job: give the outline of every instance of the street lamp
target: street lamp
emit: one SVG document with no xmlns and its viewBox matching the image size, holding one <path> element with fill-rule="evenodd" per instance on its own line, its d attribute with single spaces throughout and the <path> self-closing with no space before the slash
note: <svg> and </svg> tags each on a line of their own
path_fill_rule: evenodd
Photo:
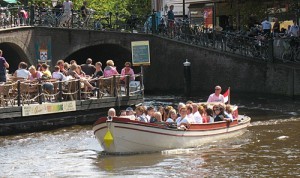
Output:
<svg viewBox="0 0 300 178">
<path fill-rule="evenodd" d="M 53 8 L 54 7 L 57 5 L 58 0 L 51 0 Z"/>
</svg>

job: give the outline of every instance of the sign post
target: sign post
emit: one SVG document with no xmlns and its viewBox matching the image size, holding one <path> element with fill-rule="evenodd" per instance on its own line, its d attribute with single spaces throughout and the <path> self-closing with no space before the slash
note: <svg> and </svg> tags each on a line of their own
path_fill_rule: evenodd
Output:
<svg viewBox="0 0 300 178">
<path fill-rule="evenodd" d="M 131 42 L 132 52 L 132 60 L 133 66 L 140 66 L 141 68 L 141 78 L 140 89 L 142 90 L 144 89 L 143 82 L 143 66 L 149 66 L 150 64 L 150 54 L 149 41 L 133 41 Z"/>
</svg>

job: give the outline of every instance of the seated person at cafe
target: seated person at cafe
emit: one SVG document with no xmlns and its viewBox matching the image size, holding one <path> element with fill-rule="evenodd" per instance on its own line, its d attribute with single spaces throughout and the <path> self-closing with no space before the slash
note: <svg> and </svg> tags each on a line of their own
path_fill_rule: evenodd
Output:
<svg viewBox="0 0 300 178">
<path fill-rule="evenodd" d="M 93 78 L 99 78 L 103 76 L 102 63 L 100 62 L 96 62 L 95 65 L 96 70 L 95 71 L 93 75 Z"/>
<path fill-rule="evenodd" d="M 41 66 L 41 70 L 42 74 L 43 74 L 41 78 L 43 81 L 43 89 L 49 93 L 52 93 L 54 89 L 54 85 L 50 82 L 46 80 L 52 79 L 51 78 L 52 76 L 47 64 L 43 63 Z"/>
<path fill-rule="evenodd" d="M 63 81 L 67 81 L 69 79 L 61 72 L 60 71 L 60 67 L 59 66 L 55 66 L 54 68 L 54 72 L 52 74 L 52 78 L 55 79 Z"/>
<path fill-rule="evenodd" d="M 58 60 L 56 64 L 56 66 L 60 66 L 59 67 L 60 72 L 64 74 L 65 75 L 67 75 L 68 71 L 68 70 L 65 69 L 65 64 L 64 60 Z"/>
<path fill-rule="evenodd" d="M 84 77 L 81 77 L 81 76 L 77 74 L 76 70 L 77 68 L 77 64 L 75 63 L 71 65 L 70 68 L 69 74 L 75 79 L 80 79 L 80 80 L 84 85 L 86 91 L 87 87 L 91 89 L 92 91 L 96 91 L 98 88 L 95 87 L 90 84 L 88 80 Z"/>
<path fill-rule="evenodd" d="M 42 79 L 50 79 L 51 77 L 51 72 L 50 72 L 47 64 L 43 63 L 41 66 L 41 70 L 42 74 L 43 74 Z"/>
<path fill-rule="evenodd" d="M 30 74 L 29 80 L 33 81 L 36 80 L 40 79 L 42 77 L 42 73 L 41 72 L 36 70 L 35 65 L 34 67 L 33 65 L 29 67 L 29 71 L 31 75 Z"/>
<path fill-rule="evenodd" d="M 113 60 L 108 60 L 106 63 L 107 66 L 104 68 L 104 77 L 106 78 L 110 77 L 114 75 L 118 75 L 119 74 L 115 66 L 114 67 L 114 63 Z"/>
<path fill-rule="evenodd" d="M 26 64 L 28 63 L 22 62 L 19 63 L 19 68 L 15 71 L 14 76 L 18 78 L 29 79 L 30 75 L 30 73 L 27 69 L 28 65 Z"/>
<path fill-rule="evenodd" d="M 81 67 L 82 71 L 87 75 L 92 76 L 95 72 L 96 69 L 94 65 L 92 65 L 92 60 L 93 59 L 89 58 L 86 60 L 86 64 L 82 64 Z"/>
<path fill-rule="evenodd" d="M 135 79 L 135 75 L 133 69 L 131 68 L 131 64 L 130 62 L 126 62 L 125 65 L 125 66 L 121 71 L 121 80 L 125 81 L 125 76 L 128 75 L 130 76 L 130 81 L 134 81 Z"/>
</svg>

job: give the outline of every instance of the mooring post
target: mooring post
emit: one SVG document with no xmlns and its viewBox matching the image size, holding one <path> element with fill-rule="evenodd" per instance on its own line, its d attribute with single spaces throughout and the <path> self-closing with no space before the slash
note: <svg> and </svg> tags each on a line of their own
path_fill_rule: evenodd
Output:
<svg viewBox="0 0 300 178">
<path fill-rule="evenodd" d="M 81 85 L 80 80 L 77 80 L 77 92 L 78 90 L 77 95 L 77 100 L 81 100 Z"/>
<path fill-rule="evenodd" d="M 116 94 L 116 77 L 114 74 L 113 79 L 113 97 L 114 97 L 118 96 Z"/>
<path fill-rule="evenodd" d="M 142 96 L 144 96 L 144 89 L 143 82 L 144 84 L 143 74 L 144 72 L 143 65 L 139 66 L 141 67 L 140 82 L 140 88 Z"/>
<path fill-rule="evenodd" d="M 128 75 L 126 75 L 125 84 L 126 84 L 125 89 L 126 87 L 126 96 L 129 96 L 130 94 L 130 76 Z"/>
<path fill-rule="evenodd" d="M 60 79 L 58 84 L 59 88 L 59 92 L 58 101 L 61 102 L 62 102 L 62 79 Z"/>
<path fill-rule="evenodd" d="M 38 86 L 38 96 L 39 94 L 38 99 L 39 104 L 42 104 L 42 94 L 41 96 L 42 92 L 42 85 L 41 81 L 39 81 Z M 45 100 L 45 95 L 44 98 Z"/>
<path fill-rule="evenodd" d="M 186 97 L 189 97 L 191 92 L 191 71 L 190 67 L 191 69 L 191 64 L 188 60 L 188 59 L 185 60 L 187 61 L 183 63 L 184 67 L 184 92 Z"/>
<path fill-rule="evenodd" d="M 97 97 L 99 100 L 100 96 L 100 84 L 99 86 L 100 81 L 99 80 L 101 79 L 97 78 L 96 85 L 97 89 L 98 87 L 97 93 Z"/>
<path fill-rule="evenodd" d="M 20 90 L 20 80 L 18 80 L 17 87 L 18 92 L 17 101 L 18 106 L 20 106 L 21 93 Z"/>
</svg>

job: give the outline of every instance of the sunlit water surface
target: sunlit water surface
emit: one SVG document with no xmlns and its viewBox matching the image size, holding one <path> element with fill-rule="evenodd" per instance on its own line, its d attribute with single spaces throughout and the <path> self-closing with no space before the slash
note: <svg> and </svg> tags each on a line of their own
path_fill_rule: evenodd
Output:
<svg viewBox="0 0 300 178">
<path fill-rule="evenodd" d="M 216 142 L 212 141 L 210 144 L 200 145 L 196 148 L 187 149 L 167 150 L 159 153 L 121 156 L 117 156 L 105 155 L 93 134 L 91 130 L 92 126 L 75 126 L 51 131 L 18 135 L 12 136 L 0 137 L 0 177 L 180 177 L 300 177 L 300 141 L 299 137 L 300 131 L 300 103 L 289 99 L 260 98 L 250 99 L 245 97 L 242 99 L 234 99 L 235 103 L 240 107 L 240 114 L 245 114 L 251 116 L 252 120 L 252 124 L 243 135 L 233 138 Z M 171 105 L 176 106 L 183 98 L 171 96 L 148 96 L 145 101 L 145 105 Z M 203 101 L 207 98 L 200 97 L 191 99 L 195 101 Z"/>
</svg>

